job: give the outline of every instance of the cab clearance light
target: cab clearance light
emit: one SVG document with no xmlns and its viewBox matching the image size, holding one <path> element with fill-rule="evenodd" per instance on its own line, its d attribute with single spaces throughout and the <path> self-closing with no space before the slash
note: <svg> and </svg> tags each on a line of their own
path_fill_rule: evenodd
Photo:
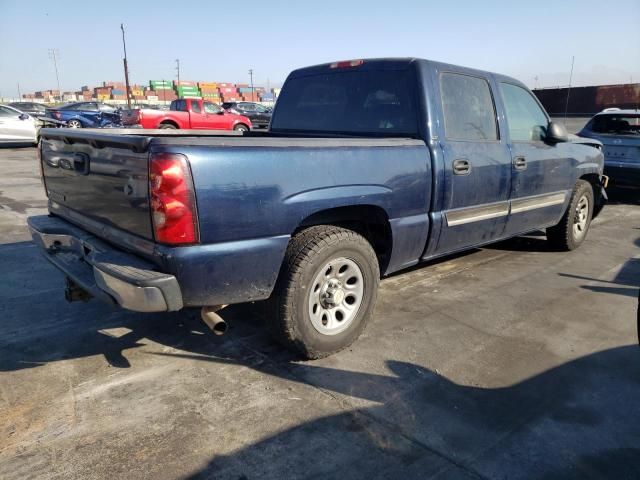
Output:
<svg viewBox="0 0 640 480">
<path fill-rule="evenodd" d="M 330 66 L 331 69 L 342 68 L 348 68 L 361 66 L 364 62 L 364 60 L 360 59 L 361 60 L 357 60 L 341 61 L 332 63 Z"/>
</svg>

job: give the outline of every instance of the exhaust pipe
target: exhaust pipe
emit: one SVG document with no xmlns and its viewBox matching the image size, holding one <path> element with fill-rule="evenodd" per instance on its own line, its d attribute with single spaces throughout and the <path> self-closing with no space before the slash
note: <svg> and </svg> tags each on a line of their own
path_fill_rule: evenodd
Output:
<svg viewBox="0 0 640 480">
<path fill-rule="evenodd" d="M 203 307 L 201 311 L 201 317 L 204 322 L 211 330 L 214 334 L 220 336 L 225 334 L 227 330 L 227 323 L 215 312 L 217 312 L 227 306 L 225 305 L 220 305 L 214 306 Z"/>
</svg>

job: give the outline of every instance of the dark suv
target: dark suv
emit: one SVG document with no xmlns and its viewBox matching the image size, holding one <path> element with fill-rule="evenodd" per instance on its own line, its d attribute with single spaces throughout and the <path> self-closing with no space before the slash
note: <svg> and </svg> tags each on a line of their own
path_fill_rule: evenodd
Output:
<svg viewBox="0 0 640 480">
<path fill-rule="evenodd" d="M 34 117 L 45 116 L 48 109 L 43 104 L 32 102 L 15 102 L 13 103 L 9 103 L 8 105 L 21 111 Z"/>
<path fill-rule="evenodd" d="M 602 142 L 604 152 L 604 173 L 610 177 L 612 186 L 640 187 L 640 110 L 627 110 L 611 108 L 595 115 L 578 134 L 579 136 L 596 139 Z"/>
<path fill-rule="evenodd" d="M 248 117 L 251 121 L 254 127 L 259 128 L 267 128 L 270 122 L 272 113 L 272 109 L 257 103 L 249 102 L 224 102 L 221 107 L 228 111 Z"/>
</svg>

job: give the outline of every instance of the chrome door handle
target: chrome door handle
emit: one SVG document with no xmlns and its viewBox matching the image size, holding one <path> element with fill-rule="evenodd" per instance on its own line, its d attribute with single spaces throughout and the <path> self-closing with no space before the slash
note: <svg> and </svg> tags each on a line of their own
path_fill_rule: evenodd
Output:
<svg viewBox="0 0 640 480">
<path fill-rule="evenodd" d="M 525 157 L 519 156 L 521 157 L 515 157 L 513 161 L 513 165 L 516 170 L 525 170 L 527 167 L 526 161 Z"/>
<path fill-rule="evenodd" d="M 456 175 L 465 175 L 469 174 L 471 170 L 471 166 L 468 160 L 464 159 L 458 159 L 453 162 L 453 173 Z"/>
</svg>

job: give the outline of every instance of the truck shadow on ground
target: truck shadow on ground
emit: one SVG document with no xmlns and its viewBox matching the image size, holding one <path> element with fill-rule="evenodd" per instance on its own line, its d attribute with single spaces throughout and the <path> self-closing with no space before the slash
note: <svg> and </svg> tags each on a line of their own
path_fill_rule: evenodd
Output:
<svg viewBox="0 0 640 480">
<path fill-rule="evenodd" d="M 601 352 L 569 362 L 513 385 L 502 388 L 485 388 L 458 384 L 419 365 L 389 360 L 385 363 L 391 375 L 352 372 L 306 363 L 285 362 L 277 364 L 268 359 L 252 356 L 224 358 L 185 354 L 157 354 L 220 364 L 241 364 L 264 374 L 315 387 L 333 397 L 374 402 L 375 406 L 350 409 L 347 405 L 343 413 L 319 418 L 296 426 L 263 439 L 229 455 L 212 458 L 208 465 L 192 475 L 191 479 L 220 478 L 428 478 L 439 474 L 447 478 L 534 478 L 539 479 L 640 478 L 640 449 L 637 442 L 640 425 L 640 413 L 636 400 L 640 394 L 640 347 L 633 345 Z"/>
</svg>

